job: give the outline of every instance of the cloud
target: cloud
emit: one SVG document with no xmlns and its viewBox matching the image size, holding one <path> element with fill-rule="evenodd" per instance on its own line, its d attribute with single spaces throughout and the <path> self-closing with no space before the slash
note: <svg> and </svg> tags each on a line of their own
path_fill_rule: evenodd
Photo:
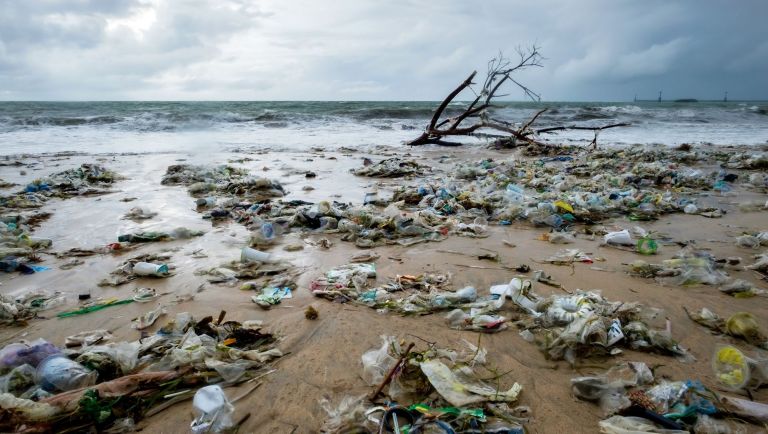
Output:
<svg viewBox="0 0 768 434">
<path fill-rule="evenodd" d="M 768 14 L 768 3 L 758 0 L 743 0 L 737 8 L 714 0 L 667 2 L 662 0 L 605 2 L 594 0 L 535 3 L 519 0 L 488 0 L 480 3 L 451 0 L 428 2 L 413 0 L 343 0 L 324 2 L 288 0 L 44 0 L 0 2 L 0 99 L 440 99 L 474 69 L 484 70 L 487 60 L 501 49 L 511 53 L 515 46 L 539 43 L 546 57 L 545 68 L 520 74 L 520 78 L 548 99 L 625 99 L 635 93 L 655 92 L 659 87 L 685 89 L 693 94 L 728 86 L 735 97 L 768 98 L 765 81 L 768 40 L 760 20 Z"/>
</svg>

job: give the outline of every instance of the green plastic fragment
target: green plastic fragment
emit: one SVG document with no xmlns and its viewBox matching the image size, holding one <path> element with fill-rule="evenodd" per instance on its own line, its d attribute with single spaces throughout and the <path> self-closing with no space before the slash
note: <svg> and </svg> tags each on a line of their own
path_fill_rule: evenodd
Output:
<svg viewBox="0 0 768 434">
<path fill-rule="evenodd" d="M 652 255 L 656 253 L 658 246 L 656 242 L 653 238 L 643 237 L 637 241 L 636 249 L 638 253 L 645 255 Z"/>
<path fill-rule="evenodd" d="M 90 313 L 96 311 L 101 310 L 108 307 L 126 304 L 134 302 L 134 299 L 127 299 L 119 300 L 115 299 L 99 304 L 85 307 L 71 311 L 66 312 L 62 312 L 56 315 L 56 316 L 60 318 L 64 318 Z"/>
</svg>

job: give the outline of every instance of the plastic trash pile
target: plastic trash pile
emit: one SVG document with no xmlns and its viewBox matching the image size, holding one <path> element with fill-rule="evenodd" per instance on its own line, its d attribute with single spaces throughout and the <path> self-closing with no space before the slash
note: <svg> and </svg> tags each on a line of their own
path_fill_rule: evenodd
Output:
<svg viewBox="0 0 768 434">
<path fill-rule="evenodd" d="M 215 322 L 212 316 L 196 320 L 187 312 L 179 314 L 154 334 L 134 342 L 110 342 L 113 336 L 106 330 L 87 331 L 68 338 L 65 346 L 59 347 L 41 339 L 31 342 L 11 343 L 0 350 L 0 382 L 3 386 L 0 396 L 0 429 L 13 433 L 22 428 L 26 432 L 52 432 L 78 427 L 102 431 L 112 426 L 132 425 L 155 407 L 176 399 L 190 397 L 198 387 L 214 384 L 233 385 L 253 378 L 268 362 L 283 355 L 275 346 L 277 337 L 262 331 L 261 322 L 223 321 L 223 314 Z"/>
<path fill-rule="evenodd" d="M 687 351 L 674 341 L 668 324 L 663 328 L 653 328 L 653 321 L 661 315 L 660 309 L 646 307 L 638 303 L 611 302 L 595 291 L 580 291 L 567 295 L 553 295 L 547 298 L 541 297 L 532 291 L 530 285 L 522 285 L 514 281 L 502 292 L 527 315 L 516 323 L 526 340 L 536 343 L 549 360 L 566 360 L 573 365 L 580 359 L 598 356 L 607 356 L 621 354 L 623 348 L 675 356 L 685 361 L 692 359 Z"/>
<path fill-rule="evenodd" d="M 421 165 L 415 161 L 411 160 L 406 160 L 399 157 L 394 157 L 374 163 L 366 164 L 360 168 L 351 170 L 356 175 L 360 176 L 390 178 L 410 176 L 413 175 L 422 175 L 429 171 L 429 167 Z"/>
<path fill-rule="evenodd" d="M 768 405 L 739 398 L 722 395 L 706 388 L 698 381 L 680 381 L 656 380 L 653 373 L 644 362 L 623 362 L 598 375 L 572 378 L 571 385 L 573 394 L 578 398 L 599 405 L 606 418 L 599 423 L 601 433 L 619 434 L 632 433 L 728 433 L 743 432 L 743 424 L 736 424 L 733 418 L 762 424 L 768 420 Z M 718 350 L 727 358 L 733 359 L 732 348 Z"/>
<path fill-rule="evenodd" d="M 398 276 L 383 285 L 371 287 L 368 281 L 376 277 L 375 265 L 371 263 L 351 263 L 327 271 L 325 275 L 313 281 L 310 285 L 311 292 L 317 297 L 340 303 L 352 302 L 367 306 L 382 312 L 393 312 L 405 315 L 420 315 L 451 310 L 446 319 L 449 326 L 459 329 L 489 332 L 497 332 L 506 328 L 506 319 L 495 314 L 504 303 L 504 298 L 493 293 L 481 298 L 474 287 L 467 287 L 454 291 L 447 289 L 451 275 L 438 273 L 428 273 L 416 276 Z"/>
<path fill-rule="evenodd" d="M 209 194 L 219 194 L 251 200 L 256 202 L 266 200 L 275 197 L 281 197 L 285 195 L 283 188 L 278 182 L 252 176 L 245 170 L 224 165 L 222 166 L 210 167 L 186 165 L 169 166 L 161 182 L 164 185 L 186 185 L 189 193 L 197 198 Z M 205 201 L 202 206 L 209 205 Z"/>
<path fill-rule="evenodd" d="M 0 197 L 0 207 L 12 209 L 38 208 L 53 197 L 64 199 L 76 196 L 97 195 L 110 193 L 112 185 L 118 180 L 122 179 L 118 174 L 99 165 L 84 163 L 80 167 L 53 174 L 48 177 L 36 180 L 26 185 L 23 191 L 4 197 Z"/>
<path fill-rule="evenodd" d="M 498 432 L 523 434 L 531 412 L 527 406 L 510 406 L 518 400 L 523 387 L 514 382 L 507 388 L 481 380 L 475 370 L 486 364 L 486 351 L 465 341 L 466 347 L 460 350 L 441 348 L 433 344 L 422 350 L 412 350 L 412 344 L 405 350 L 393 336 L 382 336 L 382 346 L 362 354 L 363 380 L 380 391 L 367 399 L 363 397 L 347 397 L 334 407 L 327 399 L 320 403 L 329 415 L 320 432 Z M 379 393 L 383 394 L 385 405 L 377 404 Z M 509 383 L 504 378 L 501 383 Z"/>
</svg>

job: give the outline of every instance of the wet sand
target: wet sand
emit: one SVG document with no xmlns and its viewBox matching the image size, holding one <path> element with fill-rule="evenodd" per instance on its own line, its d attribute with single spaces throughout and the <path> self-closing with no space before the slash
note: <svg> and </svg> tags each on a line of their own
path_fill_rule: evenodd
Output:
<svg viewBox="0 0 768 434">
<path fill-rule="evenodd" d="M 118 340 L 137 340 L 138 332 L 131 328 L 131 320 L 152 307 L 137 302 L 71 318 L 57 319 L 55 313 L 74 308 L 79 291 L 90 290 L 93 298 L 129 297 L 133 288 L 151 286 L 159 291 L 194 295 L 194 300 L 172 305 L 173 294 L 159 299 L 168 305 L 168 316 L 161 318 L 151 332 L 179 312 L 189 311 L 197 318 L 226 310 L 228 320 L 264 320 L 268 330 L 281 336 L 279 347 L 286 354 L 262 386 L 236 404 L 235 420 L 251 413 L 239 432 L 316 433 L 326 416 L 317 401 L 326 396 L 336 405 L 344 396 L 363 396 L 372 390 L 362 379 L 361 353 L 380 345 L 380 335 L 393 335 L 416 344 L 419 349 L 429 340 L 445 347 L 459 347 L 462 339 L 480 343 L 488 352 L 488 366 L 509 374 L 500 381 L 505 388 L 518 381 L 524 388 L 519 402 L 532 408 L 533 418 L 527 429 L 535 433 L 594 433 L 602 416 L 599 406 L 576 399 L 570 392 L 571 377 L 600 372 L 620 361 L 640 361 L 660 366 L 655 377 L 675 380 L 696 379 L 717 389 L 711 366 L 712 353 L 718 344 L 732 343 L 749 354 L 758 354 L 756 348 L 726 336 L 716 336 L 687 318 L 682 306 L 695 310 L 706 307 L 725 317 L 742 310 L 754 314 L 763 329 L 768 329 L 768 298 L 761 296 L 743 299 L 730 297 L 710 286 L 686 287 L 662 286 L 654 281 L 628 275 L 624 264 L 647 257 L 601 245 L 602 238 L 579 233 L 575 244 L 557 245 L 536 239 L 549 230 L 521 222 L 510 226 L 489 225 L 490 237 L 478 239 L 450 236 L 446 241 L 408 246 L 377 247 L 377 284 L 397 275 L 450 271 L 454 290 L 470 284 L 486 295 L 490 285 L 506 283 L 518 273 L 497 268 L 499 264 L 437 250 L 474 251 L 487 248 L 499 252 L 502 265 L 526 264 L 549 273 L 567 289 L 600 290 L 606 298 L 662 308 L 671 322 L 673 337 L 697 359 L 685 364 L 669 357 L 628 350 L 610 360 L 586 360 L 583 367 L 574 370 L 568 363 L 547 361 L 536 346 L 523 340 L 514 327 L 492 335 L 450 329 L 441 314 L 404 317 L 350 304 L 337 304 L 316 298 L 308 291 L 309 283 L 333 266 L 342 265 L 361 250 L 331 234 L 301 234 L 298 230 L 285 236 L 270 250 L 302 269 L 293 298 L 265 311 L 249 300 L 253 293 L 240 290 L 239 285 L 211 284 L 194 272 L 239 258 L 240 249 L 248 244 L 248 230 L 234 222 L 214 225 L 201 218 L 184 186 L 166 186 L 159 184 L 167 166 L 183 162 L 193 164 L 222 164 L 248 156 L 251 161 L 228 163 L 280 182 L 289 193 L 284 199 L 321 200 L 361 203 L 366 192 L 376 189 L 385 197 L 400 183 L 415 184 L 414 180 L 362 178 L 348 171 L 361 166 L 363 156 L 378 160 L 387 155 L 409 153 L 403 148 L 373 148 L 363 152 L 323 151 L 256 153 L 186 154 L 41 156 L 18 158 L 30 167 L 0 166 L 0 179 L 22 185 L 42 176 L 94 161 L 127 177 L 114 185 L 114 194 L 49 201 L 41 210 L 53 213 L 33 234 L 53 239 L 53 251 L 100 246 L 115 242 L 119 234 L 145 230 L 168 230 L 182 226 L 207 232 L 200 238 L 143 245 L 127 254 L 84 257 L 85 264 L 64 271 L 57 267 L 66 260 L 43 254 L 43 264 L 52 269 L 32 275 L 0 274 L 1 293 L 13 295 L 34 289 L 58 290 L 70 294 L 69 305 L 42 312 L 44 319 L 34 320 L 25 328 L 3 327 L 0 331 L 1 345 L 20 339 L 44 338 L 61 346 L 65 337 L 84 330 L 110 329 Z M 740 212 L 738 203 L 767 199 L 765 194 L 737 187 L 731 195 L 719 196 L 709 191 L 706 201 L 729 212 L 718 220 L 684 214 L 665 215 L 655 222 L 632 222 L 624 217 L 602 222 L 606 227 L 640 227 L 665 234 L 679 242 L 694 240 L 698 249 L 710 249 L 717 257 L 740 256 L 750 265 L 752 255 L 765 251 L 736 247 L 735 236 L 744 231 L 768 230 L 766 211 Z M 171 250 L 175 276 L 165 279 L 140 279 L 116 288 L 95 286 L 123 260 L 137 254 Z M 416 160 L 435 169 L 430 178 L 440 178 L 457 162 L 518 157 L 513 151 L 429 148 L 409 151 Z M 138 423 L 145 432 L 188 432 L 192 408 L 189 400 Z M 577 248 L 605 260 L 571 267 L 535 263 L 563 248 Z M 137 223 L 120 218 L 135 205 L 160 213 L 157 217 Z M 728 270 L 730 276 L 768 287 L 753 271 Z M 651 261 L 657 264 L 679 252 L 680 246 L 663 245 Z M 326 250 L 303 241 L 327 237 L 334 245 Z M 318 321 L 305 320 L 304 309 L 311 304 L 320 312 Z M 561 291 L 535 282 L 534 290 L 543 296 Z M 284 244 L 303 243 L 303 251 L 283 252 Z M 768 388 L 755 393 L 754 400 L 768 402 Z M 228 388 L 229 397 L 237 396 L 250 386 Z M 317 178 L 304 178 L 307 169 L 317 173 Z M 192 257 L 197 250 L 205 253 L 205 258 Z M 514 310 L 509 302 L 500 314 Z M 137 197 L 133 202 L 120 202 L 125 197 Z M 316 189 L 309 191 L 301 189 L 307 184 Z M 19 185 L 2 192 L 18 191 Z"/>
</svg>

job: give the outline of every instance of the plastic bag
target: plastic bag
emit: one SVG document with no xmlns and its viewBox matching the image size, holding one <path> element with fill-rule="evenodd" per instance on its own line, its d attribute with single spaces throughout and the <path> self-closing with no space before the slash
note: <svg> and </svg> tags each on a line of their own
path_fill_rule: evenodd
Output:
<svg viewBox="0 0 768 434">
<path fill-rule="evenodd" d="M 658 428 L 651 422 L 647 419 L 636 417 L 613 416 L 605 420 L 599 421 L 600 431 L 601 434 L 638 434 L 651 433 L 674 434 L 688 434 L 687 431 Z"/>
<path fill-rule="evenodd" d="M 397 354 L 399 354 L 399 345 L 393 336 L 382 335 L 382 344 L 380 348 L 371 350 L 366 352 L 360 357 L 363 365 L 363 372 L 362 379 L 371 385 L 376 385 L 380 383 L 398 360 L 389 354 L 391 349 Z"/>
<path fill-rule="evenodd" d="M 765 348 L 768 344 L 768 339 L 760 329 L 756 319 L 751 313 L 745 312 L 737 312 L 726 320 L 725 327 L 726 331 L 729 335 L 742 338 L 751 344 L 761 346 Z"/>
<path fill-rule="evenodd" d="M 35 374 L 35 369 L 26 363 L 13 369 L 7 374 L 0 377 L 0 392 L 5 393 L 11 393 L 18 396 L 32 387 L 35 386 L 36 381 Z"/>
<path fill-rule="evenodd" d="M 217 385 L 202 387 L 195 394 L 193 400 L 193 408 L 196 415 L 190 426 L 192 434 L 215 433 L 219 433 L 233 426 L 231 417 L 234 410 L 234 406 L 229 401 L 222 388 Z"/>
<path fill-rule="evenodd" d="M 699 415 L 693 428 L 693 432 L 697 434 L 739 434 L 743 433 L 746 434 L 746 431 L 739 430 L 735 432 L 733 431 L 727 422 L 715 419 L 706 415 Z"/>
<path fill-rule="evenodd" d="M 70 347 L 89 346 L 108 340 L 111 340 L 113 336 L 108 330 L 101 329 L 95 330 L 85 331 L 66 337 L 65 342 L 65 347 L 70 348 Z"/>
<path fill-rule="evenodd" d="M 52 392 L 55 391 L 67 391 L 89 386 L 95 384 L 98 375 L 97 372 L 89 370 L 82 365 L 60 354 L 56 354 L 48 357 L 38 365 L 36 373 L 37 381 L 44 390 Z"/>
<path fill-rule="evenodd" d="M 472 309 L 467 313 L 460 309 L 454 309 L 447 314 L 445 318 L 449 325 L 453 328 L 464 330 L 469 330 L 489 332 L 495 332 L 503 330 L 507 328 L 505 317 L 501 316 L 482 313 L 482 310 L 476 309 Z"/>
<path fill-rule="evenodd" d="M 436 307 L 446 307 L 458 304 L 474 302 L 477 298 L 477 290 L 473 287 L 469 286 L 454 292 L 444 292 L 435 296 L 432 301 L 432 305 Z"/>
<path fill-rule="evenodd" d="M 488 401 L 515 401 L 523 387 L 516 382 L 507 392 L 500 390 L 475 378 L 474 374 L 469 367 L 452 370 L 438 360 L 431 360 L 420 363 L 421 370 L 438 393 L 453 406 L 462 407 L 470 404 Z"/>
<path fill-rule="evenodd" d="M 25 364 L 37 367 L 42 360 L 52 355 L 61 353 L 57 347 L 41 338 L 29 343 L 13 343 L 6 346 L 0 351 L 0 369 L 8 369 Z"/>
<path fill-rule="evenodd" d="M 736 244 L 740 247 L 748 248 L 753 249 L 759 249 L 760 245 L 761 245 L 761 241 L 758 237 L 750 235 L 743 235 L 736 238 Z"/>
</svg>

